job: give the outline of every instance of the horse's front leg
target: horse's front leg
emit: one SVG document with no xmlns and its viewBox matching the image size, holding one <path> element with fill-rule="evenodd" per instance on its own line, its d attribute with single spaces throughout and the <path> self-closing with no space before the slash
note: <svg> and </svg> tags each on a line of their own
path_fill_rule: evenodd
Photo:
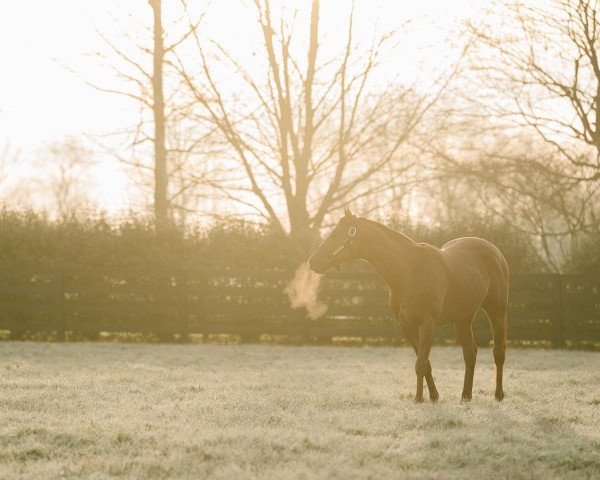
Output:
<svg viewBox="0 0 600 480">
<path fill-rule="evenodd" d="M 401 323 L 402 330 L 405 336 L 417 355 L 419 350 L 419 330 L 418 326 L 405 323 Z M 427 370 L 425 376 L 425 378 L 429 392 L 430 399 L 435 403 L 439 398 L 439 394 L 435 385 L 432 373 L 431 363 L 428 360 L 427 365 Z"/>
<path fill-rule="evenodd" d="M 429 371 L 430 373 L 429 359 L 429 355 L 431 348 L 435 327 L 434 318 L 430 315 L 426 315 L 420 323 L 419 330 L 419 344 L 415 366 L 415 371 L 417 378 L 417 388 L 415 398 L 415 402 L 423 402 L 423 380 Z"/>
</svg>

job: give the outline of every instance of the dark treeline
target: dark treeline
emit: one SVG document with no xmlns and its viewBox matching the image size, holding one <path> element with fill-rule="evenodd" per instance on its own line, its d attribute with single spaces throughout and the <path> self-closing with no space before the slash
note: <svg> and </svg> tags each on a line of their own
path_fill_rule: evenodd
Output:
<svg viewBox="0 0 600 480">
<path fill-rule="evenodd" d="M 43 215 L 31 212 L 26 213 L 3 210 L 0 214 L 0 261 L 3 265 L 88 268 L 99 267 L 140 267 L 210 269 L 274 269 L 291 271 L 306 259 L 315 242 L 295 240 L 268 226 L 236 220 L 222 221 L 205 230 L 183 230 L 172 228 L 162 236 L 156 236 L 152 220 L 146 217 L 134 216 L 116 226 L 103 218 L 83 220 L 75 218 L 52 221 Z M 454 221 L 450 225 L 437 227 L 405 224 L 399 221 L 388 223 L 417 241 L 440 246 L 455 237 L 474 235 L 485 237 L 499 246 L 507 257 L 513 273 L 548 272 L 549 268 L 523 233 L 513 229 L 507 224 L 491 217 L 469 217 L 462 221 Z M 589 272 L 600 266 L 600 258 L 595 252 L 596 243 L 593 238 L 588 244 L 582 242 L 567 261 L 571 272 Z M 359 263 L 354 268 L 369 268 L 366 263 Z"/>
</svg>

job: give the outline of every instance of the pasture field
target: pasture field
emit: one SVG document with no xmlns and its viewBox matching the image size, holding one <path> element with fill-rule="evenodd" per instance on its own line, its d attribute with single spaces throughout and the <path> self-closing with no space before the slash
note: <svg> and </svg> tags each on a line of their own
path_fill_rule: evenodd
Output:
<svg viewBox="0 0 600 480">
<path fill-rule="evenodd" d="M 495 403 L 492 354 L 489 348 L 480 348 L 472 403 L 460 404 L 463 370 L 462 352 L 456 347 L 433 347 L 431 359 L 441 398 L 437 404 L 414 405 L 414 353 L 408 348 L 239 345 L 157 345 L 153 344 L 0 342 L 0 479 L 82 478 L 299 479 L 325 478 L 346 479 L 426 478 L 431 479 L 549 479 L 600 478 L 600 353 L 529 349 L 509 349 L 505 373 L 506 401 Z"/>
</svg>

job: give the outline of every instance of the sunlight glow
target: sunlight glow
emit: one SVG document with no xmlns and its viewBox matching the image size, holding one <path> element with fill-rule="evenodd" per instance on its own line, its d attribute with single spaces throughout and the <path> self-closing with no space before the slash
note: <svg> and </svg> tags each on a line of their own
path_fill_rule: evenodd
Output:
<svg viewBox="0 0 600 480">
<path fill-rule="evenodd" d="M 95 136 L 122 130 L 136 124 L 139 117 L 139 105 L 127 98 L 97 91 L 85 84 L 85 80 L 113 88 L 120 88 L 114 72 L 98 62 L 95 52 L 111 55 L 98 32 L 107 37 L 116 38 L 128 33 L 141 37 L 146 26 L 150 24 L 151 16 L 147 2 L 129 2 L 110 0 L 102 2 L 61 0 L 54 2 L 24 0 L 6 5 L 0 19 L 0 42 L 11 47 L 4 50 L 4 70 L 10 74 L 0 76 L 0 142 L 8 142 L 29 158 L 41 145 L 68 135 L 88 135 Z M 441 43 L 463 18 L 473 12 L 472 1 L 461 0 L 450 3 L 440 0 L 430 0 L 422 2 L 389 1 L 357 1 L 355 8 L 355 35 L 369 43 L 374 27 L 383 32 L 405 25 L 404 45 L 398 50 L 402 54 L 397 63 L 386 65 L 380 74 L 382 83 L 396 77 L 407 82 L 414 81 L 418 71 L 436 71 L 447 59 L 449 46 Z M 254 48 L 260 47 L 254 12 L 232 0 L 225 0 L 208 4 L 202 33 L 207 37 L 218 38 L 231 50 L 246 52 L 251 66 Z M 124 201 L 112 202 L 127 183 L 122 168 L 111 156 L 98 151 L 97 155 L 104 165 L 93 172 L 98 186 L 95 195 L 105 209 L 123 208 Z M 338 21 L 349 12 L 350 2 L 324 2 L 321 7 L 322 29 L 322 45 L 319 54 L 327 57 L 345 35 L 346 23 Z M 286 11 L 297 10 L 299 18 L 308 14 L 310 3 L 306 0 L 285 1 Z M 174 20 L 170 2 L 164 2 L 165 26 Z M 273 10 L 282 8 L 275 1 Z"/>
</svg>

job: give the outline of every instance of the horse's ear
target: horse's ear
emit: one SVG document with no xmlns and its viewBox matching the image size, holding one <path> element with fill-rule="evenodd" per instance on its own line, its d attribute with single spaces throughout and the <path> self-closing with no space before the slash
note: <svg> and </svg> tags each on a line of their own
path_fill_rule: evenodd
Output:
<svg viewBox="0 0 600 480">
<path fill-rule="evenodd" d="M 348 206 L 346 206 L 344 210 L 344 213 L 346 217 L 352 217 L 353 215 Z"/>
</svg>

